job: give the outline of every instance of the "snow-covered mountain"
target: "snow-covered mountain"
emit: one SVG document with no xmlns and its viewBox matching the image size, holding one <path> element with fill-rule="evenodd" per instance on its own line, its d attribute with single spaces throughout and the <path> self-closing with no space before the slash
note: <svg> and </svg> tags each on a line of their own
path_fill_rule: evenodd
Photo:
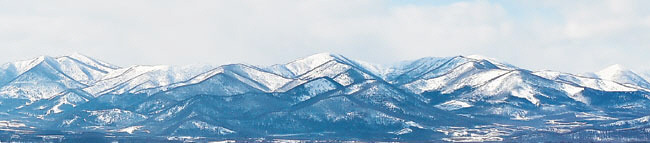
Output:
<svg viewBox="0 0 650 143">
<path fill-rule="evenodd" d="M 82 89 L 92 94 L 92 95 L 99 96 L 105 94 L 113 94 L 136 93 L 142 90 L 170 85 L 176 83 L 185 81 L 197 75 L 212 69 L 214 67 L 209 65 L 203 66 L 166 66 L 135 66 L 119 69 L 108 73 L 102 78 L 97 80 L 90 86 Z"/>
<path fill-rule="evenodd" d="M 16 99 L 26 99 L 30 101 L 35 101 L 49 98 L 57 94 L 66 90 L 84 88 L 92 85 L 99 79 L 108 73 L 118 69 L 118 67 L 102 62 L 95 60 L 79 54 L 74 54 L 69 56 L 54 57 L 42 56 L 34 59 L 4 64 L 0 70 L 1 75 L 0 82 L 0 97 Z"/>
<path fill-rule="evenodd" d="M 599 78 L 625 84 L 629 84 L 639 86 L 645 88 L 650 88 L 650 83 L 636 73 L 618 64 L 615 64 L 599 71 L 594 74 Z"/>
<path fill-rule="evenodd" d="M 233 64 L 218 66 L 139 66 L 119 67 L 78 54 L 58 57 L 39 57 L 34 59 L 4 64 L 0 68 L 0 124 L 0 129 L 32 139 L 73 138 L 85 133 L 92 133 L 96 135 L 172 139 L 203 141 L 226 139 L 305 139 L 391 141 L 540 141 L 649 141 L 650 137 L 641 135 L 650 131 L 650 127 L 646 123 L 650 110 L 650 85 L 644 76 L 616 65 L 594 73 L 588 76 L 554 71 L 532 71 L 482 56 L 429 57 L 388 66 L 378 65 L 348 58 L 337 54 L 321 53 L 286 63 L 263 67 L 243 64 Z M 43 136 L 45 132 L 60 136 Z"/>
</svg>

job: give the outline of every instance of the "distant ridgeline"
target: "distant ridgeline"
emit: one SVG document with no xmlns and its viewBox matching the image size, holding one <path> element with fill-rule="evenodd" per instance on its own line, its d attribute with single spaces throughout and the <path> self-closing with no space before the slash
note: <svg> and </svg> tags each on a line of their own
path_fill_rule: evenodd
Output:
<svg viewBox="0 0 650 143">
<path fill-rule="evenodd" d="M 176 140 L 232 140 L 283 139 L 347 141 L 459 141 L 463 142 L 484 141 L 650 141 L 650 83 L 640 75 L 616 65 L 595 73 L 581 75 L 551 71 L 532 71 L 479 56 L 462 56 L 439 58 L 423 58 L 390 66 L 380 66 L 324 52 L 287 63 L 264 67 L 241 64 L 217 66 L 141 66 L 119 67 L 78 54 L 59 57 L 40 57 L 30 60 L 3 64 L 0 70 L 0 141 L 44 141 L 94 137 L 110 140 L 114 137 L 153 138 Z"/>
</svg>

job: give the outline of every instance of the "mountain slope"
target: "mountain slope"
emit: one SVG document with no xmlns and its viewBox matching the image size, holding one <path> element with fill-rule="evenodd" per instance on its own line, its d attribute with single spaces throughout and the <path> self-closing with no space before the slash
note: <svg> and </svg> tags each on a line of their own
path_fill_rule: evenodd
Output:
<svg viewBox="0 0 650 143">
<path fill-rule="evenodd" d="M 638 87 L 624 84 L 610 80 L 606 80 L 595 77 L 590 77 L 571 74 L 552 71 L 539 71 L 532 73 L 534 74 L 548 79 L 555 80 L 568 83 L 573 84 L 577 86 L 586 87 L 599 90 L 606 91 L 634 91 L 643 90 Z"/>
<path fill-rule="evenodd" d="M 188 80 L 194 76 L 212 69 L 212 66 L 184 66 L 180 67 L 172 66 L 131 66 L 133 67 L 124 68 L 112 71 L 102 78 L 97 80 L 93 85 L 83 89 L 85 91 L 97 96 L 105 94 L 113 94 L 136 93 L 142 90 L 169 85 L 179 82 Z"/>
<path fill-rule="evenodd" d="M 643 72 L 639 75 L 642 76 L 646 81 L 650 81 L 650 71 L 646 71 L 644 72 Z"/>
</svg>

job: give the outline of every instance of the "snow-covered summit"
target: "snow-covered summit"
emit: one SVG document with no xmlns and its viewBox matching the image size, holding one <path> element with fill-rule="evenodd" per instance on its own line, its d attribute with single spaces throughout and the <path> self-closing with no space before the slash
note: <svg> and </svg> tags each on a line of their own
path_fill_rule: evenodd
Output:
<svg viewBox="0 0 650 143">
<path fill-rule="evenodd" d="M 474 55 L 464 56 L 467 58 L 478 60 L 485 60 L 490 62 L 496 65 L 500 68 L 505 69 L 519 69 L 519 68 L 515 66 L 508 63 L 503 62 L 497 59 L 481 55 L 475 54 Z"/>
<path fill-rule="evenodd" d="M 595 73 L 595 75 L 599 78 L 625 84 L 630 84 L 640 86 L 646 88 L 650 88 L 650 83 L 640 76 L 631 70 L 628 69 L 622 65 L 618 64 L 615 64 L 601 70 Z"/>
<path fill-rule="evenodd" d="M 330 53 L 318 53 L 320 54 L 315 54 L 307 57 L 296 60 L 285 65 L 286 68 L 295 75 L 299 75 L 308 72 L 308 71 L 326 63 L 327 62 L 338 59 L 342 59 L 343 57 L 339 55 Z"/>
<path fill-rule="evenodd" d="M 579 75 L 567 73 L 552 71 L 544 70 L 546 71 L 537 71 L 533 73 L 538 76 L 543 77 L 547 79 L 554 80 L 561 82 L 568 82 L 580 86 L 605 91 L 636 91 L 640 89 L 620 83 L 608 80 L 604 80 L 599 78 L 595 74 L 589 75 Z"/>
<path fill-rule="evenodd" d="M 47 56 L 41 56 L 34 59 L 4 64 L 0 70 L 0 96 L 16 98 L 27 99 L 34 101 L 51 97 L 61 92 L 72 89 L 83 88 L 92 84 L 96 81 L 100 79 L 109 72 L 114 71 L 117 67 L 93 59 L 79 54 L 73 54 L 68 56 L 53 57 Z"/>
<path fill-rule="evenodd" d="M 272 73 L 278 74 L 290 78 L 299 78 L 318 68 L 325 69 L 329 66 L 337 65 L 340 66 L 349 66 L 349 68 L 354 68 L 375 76 L 382 77 L 386 72 L 386 68 L 382 66 L 358 60 L 351 59 L 338 54 L 328 53 L 320 53 L 312 55 L 306 57 L 295 60 L 286 64 L 276 65 L 264 68 L 265 69 Z M 341 71 L 333 71 L 336 72 L 343 72 Z"/>
<path fill-rule="evenodd" d="M 36 58 L 16 62 L 6 63 L 0 66 L 0 84 L 7 82 L 12 79 L 26 72 L 31 70 L 40 65 L 47 65 L 51 66 L 57 70 L 57 71 L 67 75 L 76 80 L 83 81 L 95 80 L 99 78 L 105 74 L 114 70 L 118 69 L 119 67 L 100 61 L 78 53 L 72 53 L 74 54 L 57 57 L 44 56 L 40 56 Z"/>
<path fill-rule="evenodd" d="M 100 69 L 109 72 L 116 69 L 118 69 L 121 67 L 99 60 L 95 59 L 80 53 L 75 52 L 75 53 L 68 55 L 59 57 L 61 58 L 65 58 L 64 57 L 70 58 L 82 63 L 87 64 L 90 66 L 99 68 Z"/>
</svg>

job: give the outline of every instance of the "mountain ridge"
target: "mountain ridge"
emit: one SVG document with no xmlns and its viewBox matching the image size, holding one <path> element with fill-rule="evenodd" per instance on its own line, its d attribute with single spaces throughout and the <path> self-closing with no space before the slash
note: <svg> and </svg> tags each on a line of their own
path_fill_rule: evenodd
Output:
<svg viewBox="0 0 650 143">
<path fill-rule="evenodd" d="M 428 140 L 449 141 L 529 141 L 547 136 L 571 140 L 607 141 L 580 134 L 591 134 L 608 139 L 635 139 L 629 141 L 648 141 L 648 137 L 623 134 L 614 137 L 602 133 L 585 131 L 585 129 L 609 132 L 619 130 L 624 126 L 611 126 L 618 122 L 628 122 L 644 119 L 650 111 L 650 90 L 643 76 L 620 66 L 607 68 L 590 76 L 551 71 L 532 71 L 480 55 L 445 57 L 427 57 L 390 66 L 378 65 L 348 58 L 338 54 L 320 53 L 282 64 L 267 66 L 256 66 L 245 64 L 232 64 L 217 66 L 139 66 L 119 67 L 79 54 L 57 57 L 42 56 L 31 60 L 4 64 L 0 69 L 0 90 L 0 103 L 12 103 L 0 105 L 0 121 L 7 120 L 26 127 L 0 127 L 15 130 L 34 132 L 53 130 L 64 132 L 96 132 L 110 136 L 120 135 L 151 136 L 188 136 L 226 138 L 348 139 L 402 141 Z M 638 125 L 638 131 L 650 130 L 650 126 Z M 527 134 L 538 134 L 538 137 L 525 138 Z"/>
</svg>

